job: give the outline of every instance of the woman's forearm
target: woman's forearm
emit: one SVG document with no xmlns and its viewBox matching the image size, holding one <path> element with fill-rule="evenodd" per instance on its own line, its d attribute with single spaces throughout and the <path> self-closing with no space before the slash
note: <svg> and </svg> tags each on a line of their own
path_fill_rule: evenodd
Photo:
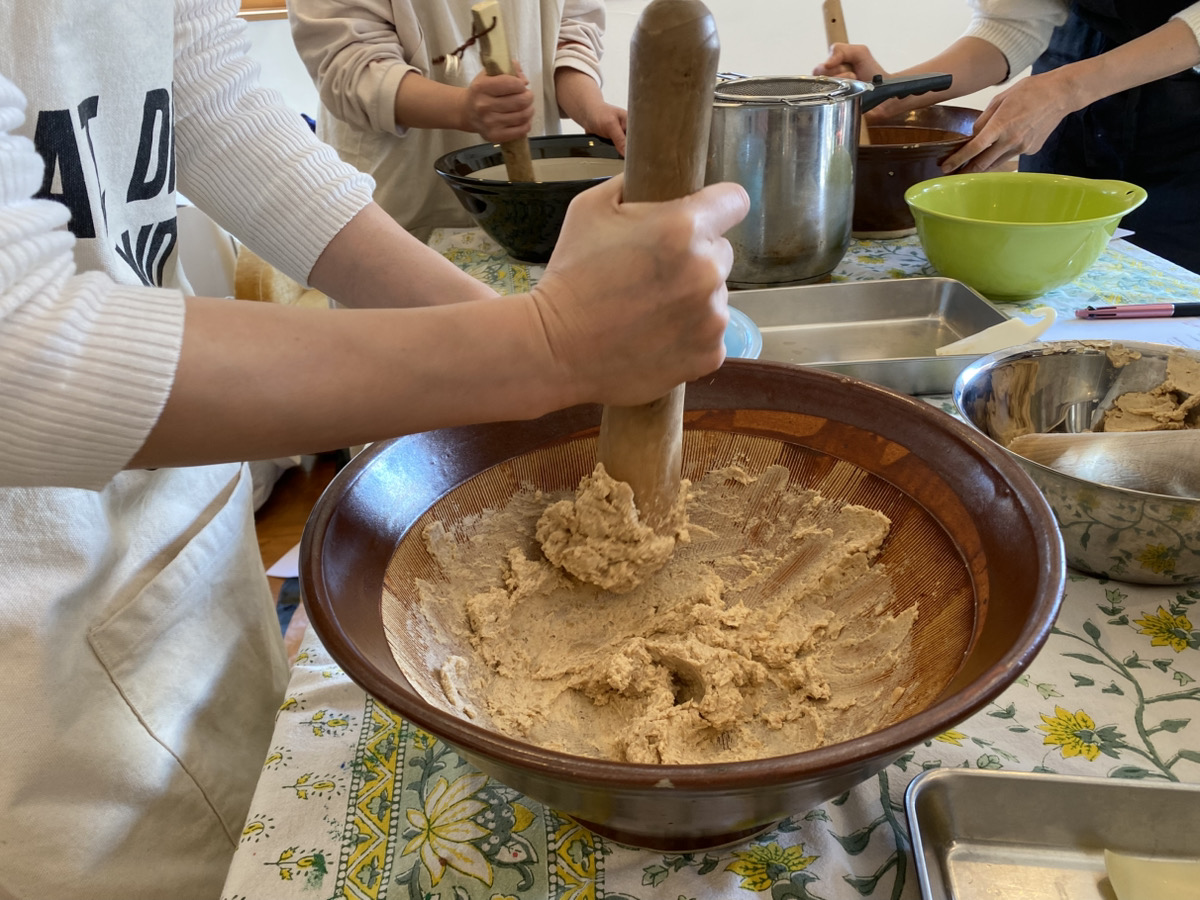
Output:
<svg viewBox="0 0 1200 900">
<path fill-rule="evenodd" d="M 460 87 L 444 84 L 410 71 L 401 79 L 394 101 L 395 119 L 397 126 L 412 128 L 427 128 L 469 130 L 465 108 L 466 90 Z"/>
<path fill-rule="evenodd" d="M 315 310 L 241 301 L 192 298 L 188 301 L 184 346 L 169 400 L 152 432 L 129 466 L 136 467 L 175 466 L 316 452 L 454 424 L 532 417 L 575 400 L 569 380 L 555 369 L 532 298 L 523 296 L 414 310 Z"/>
<path fill-rule="evenodd" d="M 1065 65 L 1047 74 L 1056 76 L 1072 99 L 1071 107 L 1078 110 L 1100 99 L 1177 73 L 1200 64 L 1200 47 L 1194 32 L 1183 20 L 1171 19 L 1163 25 L 1136 39 L 1098 56 Z"/>
<path fill-rule="evenodd" d="M 987 41 L 973 37 L 961 37 L 932 59 L 891 74 L 895 76 L 935 73 L 950 73 L 953 77 L 951 87 L 944 91 L 899 100 L 906 108 L 917 108 L 955 99 L 1003 82 L 1008 72 L 1008 63 L 1003 53 L 994 45 Z"/>
<path fill-rule="evenodd" d="M 586 122 L 589 107 L 605 103 L 600 87 L 591 76 L 577 69 L 569 67 L 563 67 L 556 70 L 554 77 L 556 97 L 560 113 L 577 122 Z"/>
<path fill-rule="evenodd" d="M 379 206 L 371 203 L 348 223 L 319 257 L 309 276 L 310 284 L 346 306 L 365 308 L 426 306 L 496 297 L 493 290 L 465 273 L 442 256 L 407 233 Z"/>
</svg>

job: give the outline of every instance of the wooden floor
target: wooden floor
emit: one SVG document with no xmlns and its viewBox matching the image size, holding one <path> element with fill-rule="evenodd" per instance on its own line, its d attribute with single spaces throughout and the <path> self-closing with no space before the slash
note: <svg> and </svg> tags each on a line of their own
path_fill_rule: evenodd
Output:
<svg viewBox="0 0 1200 900">
<path fill-rule="evenodd" d="M 326 486 L 337 472 L 341 459 L 338 454 L 324 454 L 314 457 L 304 457 L 301 465 L 287 470 L 282 474 L 267 500 L 256 514 L 256 527 L 261 555 L 265 566 L 269 568 L 300 541 L 305 523 L 310 512 Z M 290 659 L 294 657 L 308 623 L 302 604 L 295 609 L 285 635 L 285 641 Z M 277 598 L 284 583 L 282 578 L 269 577 L 272 595 Z"/>
</svg>

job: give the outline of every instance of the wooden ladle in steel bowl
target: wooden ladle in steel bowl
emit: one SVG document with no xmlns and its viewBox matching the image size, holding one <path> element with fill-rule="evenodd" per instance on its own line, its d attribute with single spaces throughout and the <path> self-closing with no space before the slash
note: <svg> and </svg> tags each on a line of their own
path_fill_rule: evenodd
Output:
<svg viewBox="0 0 1200 900">
<path fill-rule="evenodd" d="M 1200 500 L 1200 429 L 1129 432 L 1032 433 L 1014 437 L 1007 446 L 1010 451 L 1034 462 L 1078 478 L 1133 490 Z"/>
</svg>

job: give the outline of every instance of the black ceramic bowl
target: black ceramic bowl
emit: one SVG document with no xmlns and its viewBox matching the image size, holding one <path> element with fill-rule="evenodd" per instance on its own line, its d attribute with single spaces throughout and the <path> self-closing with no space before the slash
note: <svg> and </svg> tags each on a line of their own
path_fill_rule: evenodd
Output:
<svg viewBox="0 0 1200 900">
<path fill-rule="evenodd" d="M 515 259 L 535 263 L 547 263 L 555 245 L 569 204 L 577 194 L 611 177 L 611 172 L 568 180 L 550 180 L 534 182 L 510 182 L 501 167 L 496 178 L 482 178 L 475 173 L 504 165 L 500 144 L 481 144 L 453 151 L 440 157 L 434 164 L 435 170 L 451 187 L 461 204 L 484 231 Z M 538 170 L 547 166 L 538 160 L 622 160 L 611 141 L 591 135 L 552 135 L 529 138 L 536 175 L 544 174 Z M 547 173 L 547 178 L 564 175 L 559 162 L 559 171 Z M 590 163 L 598 172 L 610 167 Z"/>
</svg>

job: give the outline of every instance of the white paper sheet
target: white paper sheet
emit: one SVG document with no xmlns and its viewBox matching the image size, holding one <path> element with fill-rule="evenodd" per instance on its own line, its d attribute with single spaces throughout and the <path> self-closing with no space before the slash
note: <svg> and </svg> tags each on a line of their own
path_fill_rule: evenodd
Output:
<svg viewBox="0 0 1200 900">
<path fill-rule="evenodd" d="M 1045 341 L 1068 340 L 1120 340 L 1161 343 L 1194 348 L 1200 347 L 1200 317 L 1163 318 L 1081 319 L 1072 316 L 1060 315 L 1057 321 L 1039 339 Z"/>
<path fill-rule="evenodd" d="M 287 552 L 267 570 L 266 574 L 271 577 L 288 578 L 298 577 L 298 566 L 300 545 L 299 543 Z"/>
</svg>

